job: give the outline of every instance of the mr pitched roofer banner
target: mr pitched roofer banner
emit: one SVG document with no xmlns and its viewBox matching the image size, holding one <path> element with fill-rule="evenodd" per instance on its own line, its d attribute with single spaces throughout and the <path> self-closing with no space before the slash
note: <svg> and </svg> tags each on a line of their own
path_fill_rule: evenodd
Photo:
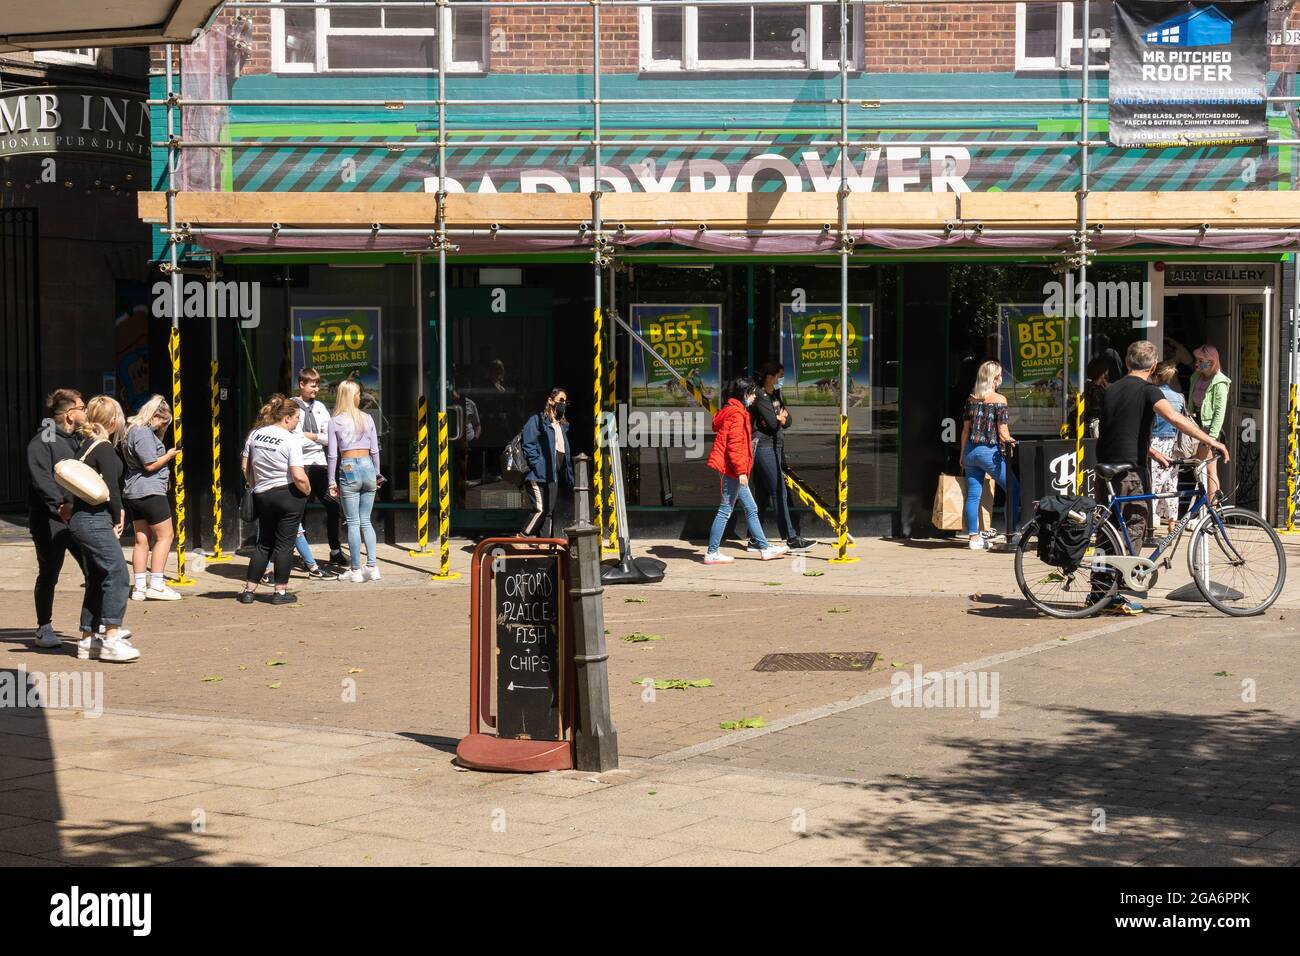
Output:
<svg viewBox="0 0 1300 956">
<path fill-rule="evenodd" d="M 1109 143 L 1125 147 L 1166 147 L 1244 144 L 1266 139 L 1267 0 L 1216 0 L 1212 2 L 1170 2 L 1166 0 L 1115 0 L 1110 58 Z"/>
</svg>

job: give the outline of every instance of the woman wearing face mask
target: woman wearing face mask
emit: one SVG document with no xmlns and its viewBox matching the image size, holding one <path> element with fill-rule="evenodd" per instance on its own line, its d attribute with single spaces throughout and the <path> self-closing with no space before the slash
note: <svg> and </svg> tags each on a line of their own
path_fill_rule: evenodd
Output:
<svg viewBox="0 0 1300 956">
<path fill-rule="evenodd" d="M 758 386 L 750 412 L 754 434 L 754 484 L 753 493 L 757 503 L 760 525 L 769 500 L 774 503 L 779 532 L 792 552 L 809 551 L 817 542 L 801 538 L 791 511 L 788 489 L 785 484 L 784 432 L 792 423 L 790 412 L 784 404 L 781 392 L 784 370 L 780 363 L 770 360 L 760 365 L 756 379 Z M 748 550 L 760 550 L 758 542 L 751 538 Z"/>
<path fill-rule="evenodd" d="M 1205 344 L 1193 352 L 1196 366 L 1190 381 L 1188 405 L 1201 428 L 1215 440 L 1219 440 L 1226 414 L 1231 381 L 1221 370 L 1219 351 L 1214 345 Z M 1210 461 L 1206 469 L 1206 485 L 1209 496 L 1213 499 L 1220 487 L 1217 472 L 1217 461 Z M 1214 450 L 1203 441 L 1199 446 L 1195 458 L 1209 461 Z"/>
<path fill-rule="evenodd" d="M 712 526 L 707 550 L 703 560 L 705 564 L 730 563 L 735 559 L 719 552 L 722 536 L 736 502 L 744 509 L 751 540 L 757 543 L 763 561 L 778 558 L 789 549 L 784 545 L 770 545 L 759 522 L 757 506 L 749 488 L 749 478 L 753 467 L 752 428 L 749 410 L 755 399 L 756 387 L 752 379 L 738 378 L 729 387 L 727 401 L 713 419 L 715 440 L 707 461 L 709 467 L 721 473 L 721 502 Z"/>
<path fill-rule="evenodd" d="M 529 470 L 525 478 L 525 494 L 533 511 L 520 533 L 524 536 L 552 537 L 553 516 L 560 486 L 573 487 L 573 476 L 568 438 L 567 393 L 564 388 L 553 388 L 543 409 L 529 418 L 522 431 L 522 448 Z"/>
<path fill-rule="evenodd" d="M 964 515 L 970 550 L 985 550 L 988 546 L 979 529 L 980 505 L 986 475 L 990 477 L 1011 496 L 1011 526 L 1016 526 L 1018 505 L 1014 489 L 1008 487 L 1008 474 L 1002 446 L 1016 444 L 1009 431 L 1007 399 L 996 391 L 1002 382 L 1002 368 L 997 361 L 986 361 L 979 368 L 974 388 L 965 404 L 961 441 L 967 488 Z"/>
</svg>

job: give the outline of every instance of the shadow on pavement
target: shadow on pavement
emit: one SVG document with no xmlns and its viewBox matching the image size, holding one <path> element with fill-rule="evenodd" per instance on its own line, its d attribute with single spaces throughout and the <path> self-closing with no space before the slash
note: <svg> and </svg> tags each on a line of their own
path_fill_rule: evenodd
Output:
<svg viewBox="0 0 1300 956">
<path fill-rule="evenodd" d="M 1300 766 L 1300 722 L 1264 709 L 1210 716 L 1160 712 L 1120 713 L 1083 708 L 1053 707 L 1052 712 L 1069 717 L 1073 727 L 1061 740 L 959 738 L 945 744 L 965 754 L 961 762 L 934 773 L 908 777 L 893 776 L 866 786 L 845 782 L 844 791 L 879 797 L 856 819 L 845 819 L 811 830 L 803 839 L 849 839 L 857 842 L 845 859 L 893 857 L 911 865 L 996 864 L 1123 865 L 1160 853 L 1152 862 L 1226 865 L 1300 860 L 1300 804 L 1296 801 L 1295 772 Z M 1245 848 L 1281 827 L 1291 827 L 1289 842 L 1269 843 L 1277 849 Z M 1029 839 L 1053 827 L 1043 840 Z"/>
<path fill-rule="evenodd" d="M 400 732 L 398 736 L 411 740 L 438 751 L 451 754 L 455 753 L 460 738 L 421 734 L 410 732 Z"/>
</svg>

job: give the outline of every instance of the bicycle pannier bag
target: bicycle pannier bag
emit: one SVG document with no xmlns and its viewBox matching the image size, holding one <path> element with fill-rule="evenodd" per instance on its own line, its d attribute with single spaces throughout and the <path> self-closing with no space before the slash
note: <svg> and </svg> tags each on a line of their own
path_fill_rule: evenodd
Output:
<svg viewBox="0 0 1300 956">
<path fill-rule="evenodd" d="M 54 465 L 54 474 L 56 481 L 60 486 L 88 504 L 97 505 L 107 502 L 109 498 L 109 489 L 101 474 L 91 466 L 85 463 L 84 459 L 103 440 L 96 440 L 89 445 L 79 458 L 62 460 Z"/>
<path fill-rule="evenodd" d="M 1093 513 L 1097 505 L 1093 499 L 1085 496 L 1048 496 L 1038 502 L 1039 539 L 1037 549 L 1039 559 L 1047 564 L 1067 570 L 1074 570 L 1082 564 L 1088 544 L 1096 527 Z"/>
</svg>

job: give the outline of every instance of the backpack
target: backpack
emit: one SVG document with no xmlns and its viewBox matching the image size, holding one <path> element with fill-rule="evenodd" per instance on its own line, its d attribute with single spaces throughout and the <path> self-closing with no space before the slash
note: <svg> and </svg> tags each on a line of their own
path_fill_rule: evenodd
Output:
<svg viewBox="0 0 1300 956">
<path fill-rule="evenodd" d="M 1096 527 L 1094 513 L 1097 506 L 1094 499 L 1084 496 L 1048 496 L 1038 501 L 1038 521 L 1039 533 L 1037 548 L 1039 561 L 1071 572 L 1082 564 L 1087 547 Z M 1071 517 L 1071 511 L 1085 515 L 1083 522 Z"/>
<path fill-rule="evenodd" d="M 500 472 L 503 479 L 518 488 L 522 488 L 529 470 L 529 466 L 522 447 L 522 432 L 518 432 L 507 444 L 501 454 L 501 467 Z"/>
</svg>

